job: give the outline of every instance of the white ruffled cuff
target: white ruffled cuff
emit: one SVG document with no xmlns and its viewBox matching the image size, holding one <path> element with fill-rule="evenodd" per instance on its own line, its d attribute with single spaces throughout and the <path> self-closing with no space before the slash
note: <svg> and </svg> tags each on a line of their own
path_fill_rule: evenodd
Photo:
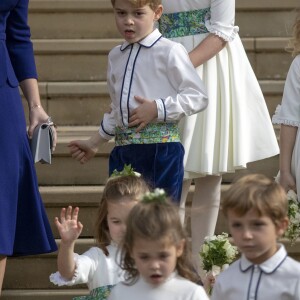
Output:
<svg viewBox="0 0 300 300">
<path fill-rule="evenodd" d="M 278 105 L 276 108 L 275 112 L 272 118 L 272 123 L 275 124 L 281 124 L 289 126 L 298 127 L 300 127 L 300 122 L 298 121 L 294 121 L 286 119 L 280 116 L 281 108 L 282 110 L 281 105 Z"/>
<path fill-rule="evenodd" d="M 68 280 L 61 276 L 60 272 L 52 273 L 49 277 L 50 282 L 58 286 L 72 286 L 76 284 L 77 284 L 77 279 L 79 274 L 78 271 L 78 254 L 74 254 L 75 267 L 75 271 L 72 279 L 70 280 Z"/>
<path fill-rule="evenodd" d="M 218 36 L 227 42 L 230 42 L 234 40 L 237 35 L 239 31 L 239 27 L 237 26 L 226 26 L 221 24 L 215 25 L 217 24 L 212 25 L 210 21 L 211 20 L 206 20 L 205 25 L 209 32 Z"/>
</svg>

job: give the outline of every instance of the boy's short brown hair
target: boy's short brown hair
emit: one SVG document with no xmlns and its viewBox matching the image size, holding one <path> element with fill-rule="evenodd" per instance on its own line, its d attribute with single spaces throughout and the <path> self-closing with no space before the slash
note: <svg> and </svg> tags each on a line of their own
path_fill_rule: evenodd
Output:
<svg viewBox="0 0 300 300">
<path fill-rule="evenodd" d="M 286 193 L 282 186 L 278 183 L 262 174 L 250 174 L 242 177 L 232 184 L 228 190 L 223 194 L 221 207 L 224 214 L 227 217 L 229 209 L 233 211 L 240 216 L 245 215 L 249 210 L 254 209 L 261 216 L 265 215 L 271 218 L 274 224 L 276 224 L 287 216 L 288 207 Z"/>
<path fill-rule="evenodd" d="M 153 11 L 154 10 L 158 7 L 158 6 L 162 4 L 162 1 L 160 0 L 128 0 L 131 4 L 137 7 L 141 7 L 145 5 L 149 5 Z M 114 8 L 116 0 L 111 0 L 112 5 Z"/>
</svg>

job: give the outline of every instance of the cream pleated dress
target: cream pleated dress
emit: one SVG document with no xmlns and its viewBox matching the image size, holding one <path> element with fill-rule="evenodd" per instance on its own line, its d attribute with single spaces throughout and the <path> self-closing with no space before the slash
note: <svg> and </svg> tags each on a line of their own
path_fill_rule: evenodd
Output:
<svg viewBox="0 0 300 300">
<path fill-rule="evenodd" d="M 189 53 L 193 49 L 210 33 L 216 34 L 228 42 L 223 50 L 201 66 L 197 70 L 208 90 L 209 102 L 208 108 L 204 111 L 195 115 L 184 118 L 181 125 L 182 135 L 182 142 L 186 151 L 185 158 L 185 178 L 195 178 L 207 175 L 218 175 L 245 168 L 248 162 L 252 162 L 279 154 L 279 147 L 264 98 L 257 80 L 248 59 L 238 34 L 239 27 L 234 26 L 235 10 L 235 0 L 163 0 L 164 10 L 159 27 L 163 35 L 184 45 Z"/>
<path fill-rule="evenodd" d="M 300 132 L 299 128 L 300 124 L 300 82 L 299 78 L 300 70 L 300 55 L 297 55 L 294 59 L 289 69 L 286 80 L 284 88 L 283 96 L 281 105 L 278 106 L 272 120 L 274 124 L 280 124 L 289 126 L 298 127 L 297 133 L 291 159 L 291 172 L 296 181 L 296 186 L 298 197 L 298 201 L 300 201 Z"/>
</svg>

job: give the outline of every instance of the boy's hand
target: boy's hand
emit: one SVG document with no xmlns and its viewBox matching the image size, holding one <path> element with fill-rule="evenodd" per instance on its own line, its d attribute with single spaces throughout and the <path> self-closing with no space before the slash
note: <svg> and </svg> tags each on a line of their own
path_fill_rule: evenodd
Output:
<svg viewBox="0 0 300 300">
<path fill-rule="evenodd" d="M 87 140 L 79 140 L 71 141 L 68 146 L 71 154 L 74 159 L 78 161 L 82 164 L 84 164 L 92 158 L 94 157 L 98 150 L 99 145 L 105 141 L 99 134 L 97 131 L 96 133 Z"/>
<path fill-rule="evenodd" d="M 129 127 L 138 126 L 136 130 L 136 132 L 142 131 L 141 130 L 146 127 L 146 125 L 153 121 L 158 115 L 156 103 L 154 100 L 145 99 L 139 96 L 135 96 L 135 100 L 140 103 L 140 106 L 133 110 L 131 115 L 129 119 L 129 123 L 128 125 Z"/>
<path fill-rule="evenodd" d="M 78 217 L 79 209 L 77 206 L 72 212 L 72 208 L 70 205 L 67 209 L 62 207 L 60 217 L 60 222 L 58 217 L 55 218 L 55 224 L 59 232 L 62 242 L 66 243 L 71 244 L 78 238 L 82 231 L 83 227 L 83 225 L 78 221 Z"/>
</svg>

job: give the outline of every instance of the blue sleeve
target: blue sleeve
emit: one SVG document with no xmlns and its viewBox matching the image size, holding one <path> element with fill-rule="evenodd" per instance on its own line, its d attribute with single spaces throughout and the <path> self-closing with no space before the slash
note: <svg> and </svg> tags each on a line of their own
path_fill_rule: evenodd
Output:
<svg viewBox="0 0 300 300">
<path fill-rule="evenodd" d="M 29 0 L 19 0 L 17 4 L 8 17 L 7 21 L 6 36 L 6 43 L 9 55 L 16 75 L 19 82 L 25 79 L 30 78 L 37 78 L 37 74 L 36 69 L 34 58 L 33 47 L 32 43 L 30 39 L 30 29 L 28 25 L 28 6 Z"/>
</svg>

